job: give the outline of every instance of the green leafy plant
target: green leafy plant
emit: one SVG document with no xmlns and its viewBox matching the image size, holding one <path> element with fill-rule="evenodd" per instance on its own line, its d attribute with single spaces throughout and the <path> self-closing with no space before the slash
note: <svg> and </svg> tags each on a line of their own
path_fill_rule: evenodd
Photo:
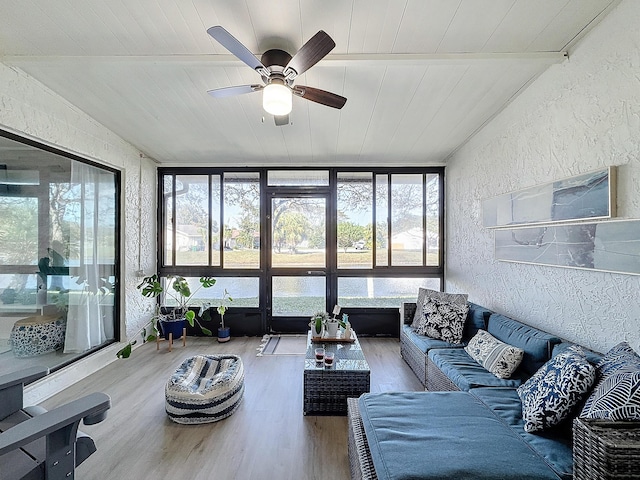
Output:
<svg viewBox="0 0 640 480">
<path fill-rule="evenodd" d="M 205 335 L 212 336 L 212 331 L 202 325 L 198 319 L 209 320 L 209 312 L 210 302 L 201 303 L 197 317 L 195 311 L 190 308 L 196 293 L 202 289 L 210 288 L 215 285 L 216 279 L 204 276 L 199 279 L 200 284 L 193 292 L 188 282 L 183 276 L 168 276 L 167 280 L 171 284 L 165 289 L 159 276 L 155 274 L 144 278 L 137 287 L 145 298 L 156 298 L 164 292 L 169 297 L 175 301 L 176 305 L 169 307 L 157 305 L 151 319 L 138 331 L 142 336 L 144 342 L 155 341 L 159 334 L 158 321 L 176 321 L 184 318 L 192 328 L 196 323 Z M 132 340 L 115 354 L 119 358 L 129 358 L 133 347 L 138 341 Z M 226 308 L 222 303 L 218 308 L 218 314 L 223 307 L 222 316 Z M 231 300 L 225 289 L 225 297 Z"/>
<path fill-rule="evenodd" d="M 221 328 L 223 329 L 225 328 L 224 321 L 224 316 L 229 307 L 225 304 L 226 301 L 231 302 L 233 302 L 233 298 L 231 297 L 226 289 L 224 289 L 223 297 L 222 298 L 219 305 L 217 307 L 217 311 L 221 318 Z"/>
<path fill-rule="evenodd" d="M 155 298 L 164 292 L 175 301 L 177 305 L 170 309 L 162 309 L 157 314 L 160 321 L 174 321 L 185 318 L 192 328 L 197 323 L 205 335 L 212 335 L 211 331 L 201 325 L 196 316 L 196 312 L 189 308 L 197 292 L 204 288 L 210 288 L 214 286 L 217 280 L 212 277 L 200 277 L 199 281 L 200 285 L 192 292 L 188 282 L 183 276 L 170 276 L 166 278 L 170 282 L 170 286 L 165 290 L 158 275 L 156 274 L 144 278 L 137 288 L 141 291 L 142 295 L 148 298 Z M 199 316 L 202 317 L 204 312 L 210 306 L 210 302 L 205 302 L 200 305 Z"/>
</svg>

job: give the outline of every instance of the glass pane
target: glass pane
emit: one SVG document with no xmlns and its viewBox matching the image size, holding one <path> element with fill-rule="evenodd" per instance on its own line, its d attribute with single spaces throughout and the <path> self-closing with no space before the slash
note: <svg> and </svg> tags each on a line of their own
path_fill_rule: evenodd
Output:
<svg viewBox="0 0 640 480">
<path fill-rule="evenodd" d="M 338 268 L 372 268 L 373 264 L 372 244 L 373 232 L 373 193 L 372 176 L 371 172 L 354 173 L 350 172 L 346 173 L 340 172 L 338 176 L 337 192 L 338 196 L 337 205 L 337 260 Z"/>
<path fill-rule="evenodd" d="M 310 276 L 300 277 L 286 277 L 273 277 L 272 282 L 273 293 L 272 297 L 272 316 L 298 316 L 311 317 L 316 311 L 326 311 L 326 281 L 325 277 L 314 277 Z"/>
<path fill-rule="evenodd" d="M 196 308 L 208 302 L 215 307 L 221 304 L 225 288 L 233 300 L 231 301 L 225 301 L 225 305 L 230 308 L 237 307 L 259 307 L 259 277 L 217 277 L 215 285 L 209 288 L 203 288 L 200 282 L 200 277 L 185 277 L 189 285 L 193 299 L 188 304 Z M 173 291 L 170 284 L 165 276 L 163 283 L 166 292 L 163 301 L 163 305 L 172 306 L 177 305 L 177 301 L 173 296 Z"/>
<path fill-rule="evenodd" d="M 267 172 L 267 182 L 268 186 L 329 186 L 329 172 L 325 170 L 318 171 L 308 170 L 273 170 Z"/>
<path fill-rule="evenodd" d="M 388 175 L 376 175 L 376 220 L 375 224 L 376 232 L 376 266 L 388 266 L 388 196 Z"/>
<path fill-rule="evenodd" d="M 325 250 L 326 242 L 326 202 L 324 198 L 290 197 L 272 198 L 272 267 L 324 268 L 326 264 Z"/>
<path fill-rule="evenodd" d="M 440 278 L 387 278 L 365 277 L 340 277 L 338 281 L 338 302 L 341 307 L 399 307 L 401 302 L 416 301 L 419 286 L 435 290 L 440 290 Z"/>
<path fill-rule="evenodd" d="M 172 253 L 173 249 L 173 193 L 173 175 L 165 175 L 163 178 L 163 204 L 162 208 L 163 214 L 163 222 L 165 227 L 164 232 L 164 241 L 165 249 L 163 253 L 163 261 L 164 265 L 171 266 L 173 265 L 173 257 Z"/>
<path fill-rule="evenodd" d="M 221 243 L 220 245 L 222 220 L 221 217 L 221 179 L 220 175 L 211 175 L 211 190 L 210 194 L 211 198 L 211 238 L 212 242 L 211 263 L 212 266 L 221 266 Z"/>
<path fill-rule="evenodd" d="M 422 210 L 423 194 L 422 174 L 393 174 L 391 188 L 391 232 L 392 266 L 423 266 L 423 214 Z"/>
<path fill-rule="evenodd" d="M 224 215 L 223 224 L 224 268 L 260 268 L 260 188 L 259 173 L 254 172 L 246 173 L 225 173 L 224 178 Z"/>
<path fill-rule="evenodd" d="M 0 265 L 36 265 L 38 260 L 38 199 L 31 197 L 22 197 L 4 196 L 0 186 L 0 216 L 1 220 L 0 229 Z"/>
<path fill-rule="evenodd" d="M 176 175 L 176 204 L 175 237 L 176 265 L 208 265 L 209 261 L 209 179 L 208 175 Z"/>
<path fill-rule="evenodd" d="M 426 263 L 427 266 L 438 266 L 440 257 L 439 255 L 440 239 L 440 198 L 439 175 L 435 174 L 428 174 L 426 181 L 426 250 L 427 254 Z"/>
</svg>

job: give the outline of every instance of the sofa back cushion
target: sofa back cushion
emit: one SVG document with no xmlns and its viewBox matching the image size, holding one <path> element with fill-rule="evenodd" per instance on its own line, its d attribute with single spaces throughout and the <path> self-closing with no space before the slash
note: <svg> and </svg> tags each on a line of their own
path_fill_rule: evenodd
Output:
<svg viewBox="0 0 640 480">
<path fill-rule="evenodd" d="M 469 310 L 463 336 L 463 340 L 468 340 L 474 337 L 479 329 L 486 330 L 490 315 L 494 312 L 481 306 L 471 302 L 468 302 Z"/>
<path fill-rule="evenodd" d="M 494 313 L 490 316 L 487 331 L 496 338 L 510 345 L 520 348 L 524 351 L 523 359 L 519 368 L 528 376 L 533 375 L 544 363 L 550 359 L 553 346 L 561 341 L 558 337 L 552 335 L 512 319 L 503 315 Z"/>
</svg>

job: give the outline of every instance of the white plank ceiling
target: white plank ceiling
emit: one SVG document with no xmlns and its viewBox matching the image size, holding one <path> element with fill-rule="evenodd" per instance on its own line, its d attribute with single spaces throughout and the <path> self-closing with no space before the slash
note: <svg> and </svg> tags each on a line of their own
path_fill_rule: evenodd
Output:
<svg viewBox="0 0 640 480">
<path fill-rule="evenodd" d="M 617 0 L 103 0 L 0 0 L 0 62 L 25 71 L 146 154 L 165 165 L 443 165 L 448 157 L 547 68 L 563 61 L 566 51 L 617 4 Z M 261 82 L 258 74 L 231 55 L 206 33 L 207 28 L 220 24 L 257 56 L 273 47 L 293 53 L 319 30 L 325 30 L 337 44 L 334 50 L 295 82 L 334 92 L 349 99 L 341 111 L 295 97 L 290 125 L 278 128 L 261 106 L 261 92 L 217 100 L 206 93 L 208 89 Z"/>
</svg>

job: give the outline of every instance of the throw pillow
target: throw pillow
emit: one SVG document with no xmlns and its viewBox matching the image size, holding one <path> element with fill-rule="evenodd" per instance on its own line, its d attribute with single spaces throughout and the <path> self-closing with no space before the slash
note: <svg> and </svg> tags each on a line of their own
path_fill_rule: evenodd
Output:
<svg viewBox="0 0 640 480">
<path fill-rule="evenodd" d="M 507 344 L 497 339 L 484 330 L 479 330 L 476 334 L 469 342 L 465 349 L 472 358 L 482 366 L 497 377 L 503 379 L 508 379 L 521 363 L 524 353 L 523 349 Z"/>
<path fill-rule="evenodd" d="M 604 381 L 599 384 L 590 397 L 590 404 L 584 408 L 580 416 L 581 418 L 598 419 L 604 419 L 612 421 L 621 421 L 640 420 L 640 370 L 633 372 L 616 373 L 607 377 Z"/>
<path fill-rule="evenodd" d="M 417 334 L 422 335 L 456 344 L 461 343 L 465 323 L 469 309 L 468 304 L 460 305 L 442 301 L 435 298 L 427 298 L 423 304 L 423 319 L 415 330 Z"/>
<path fill-rule="evenodd" d="M 595 369 L 587 360 L 585 355 L 579 347 L 573 347 L 567 352 L 556 356 L 544 364 L 533 376 L 516 390 L 521 400 L 525 432 L 538 432 L 557 425 L 571 416 L 573 410 L 589 391 L 595 380 Z"/>
<path fill-rule="evenodd" d="M 445 302 L 460 305 L 467 305 L 468 294 L 454 294 L 432 290 L 424 288 L 419 288 L 416 306 L 416 310 L 413 321 L 411 326 L 416 329 L 422 321 L 423 317 L 422 307 L 427 298 L 433 298 Z"/>
<path fill-rule="evenodd" d="M 616 416 L 621 414 L 619 408 L 626 403 L 623 397 L 625 397 L 624 386 L 614 388 L 615 384 L 609 381 L 610 377 L 615 376 L 620 379 L 619 374 L 640 372 L 640 357 L 630 346 L 627 342 L 621 342 L 610 349 L 596 366 L 597 378 L 596 387 L 585 403 L 581 414 L 581 418 L 608 418 L 612 415 Z M 627 400 L 633 403 L 633 396 Z M 611 401 L 610 408 L 605 405 Z M 636 403 L 640 397 L 635 396 Z M 636 395 L 640 395 L 639 391 Z"/>
</svg>

